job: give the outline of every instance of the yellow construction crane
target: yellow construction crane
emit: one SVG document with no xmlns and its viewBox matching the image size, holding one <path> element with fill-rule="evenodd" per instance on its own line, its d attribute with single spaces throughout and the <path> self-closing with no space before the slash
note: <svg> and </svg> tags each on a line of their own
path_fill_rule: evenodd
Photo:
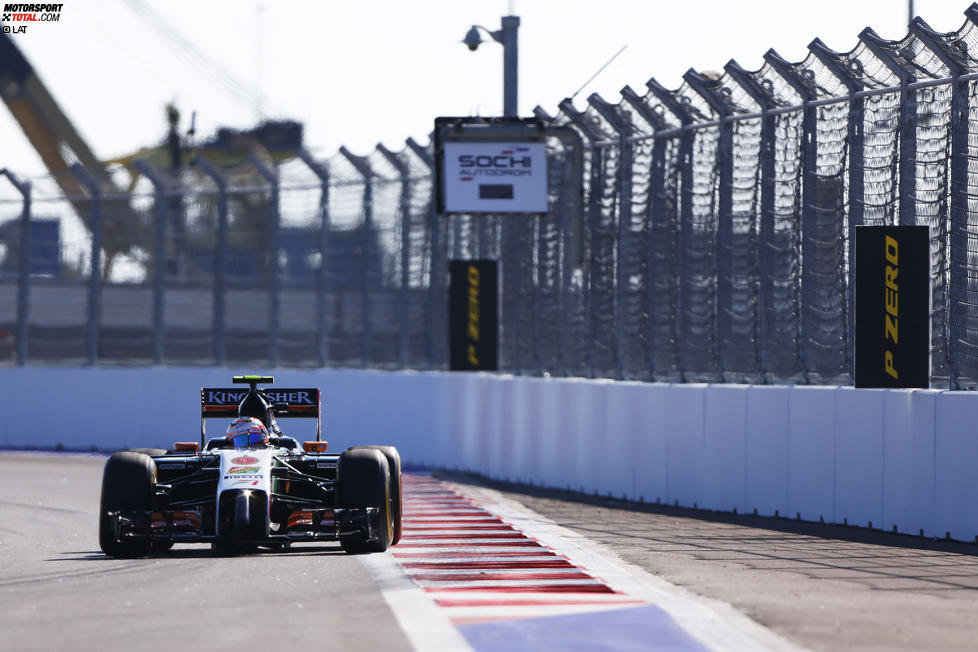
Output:
<svg viewBox="0 0 978 652">
<path fill-rule="evenodd" d="M 100 162 L 62 110 L 33 67 L 8 34 L 0 34 L 0 96 L 41 158 L 44 164 L 87 228 L 91 229 L 89 191 L 83 182 L 71 169 L 76 162 L 84 168 L 105 198 L 102 204 L 103 247 L 105 255 L 104 277 L 109 279 L 115 258 L 137 247 L 148 248 L 149 225 L 140 223 L 146 216 L 131 210 L 126 195 L 140 176 L 133 164 L 141 159 L 160 169 L 178 170 L 199 155 L 213 163 L 227 167 L 243 163 L 250 153 L 270 163 L 283 161 L 295 157 L 302 146 L 302 124 L 292 121 L 266 121 L 249 130 L 219 129 L 213 137 L 190 146 L 178 134 L 179 113 L 174 105 L 166 107 L 170 134 L 162 144 L 141 148 L 131 154 Z M 107 172 L 108 164 L 119 164 L 128 168 L 130 181 L 129 187 L 120 187 Z"/>
<path fill-rule="evenodd" d="M 81 164 L 95 179 L 103 193 L 114 193 L 119 191 L 87 144 L 64 113 L 26 58 L 8 34 L 0 34 L 0 96 L 18 123 L 47 168 L 66 196 L 73 197 L 85 196 L 85 192 L 79 180 L 70 170 L 71 165 L 76 162 Z"/>
</svg>

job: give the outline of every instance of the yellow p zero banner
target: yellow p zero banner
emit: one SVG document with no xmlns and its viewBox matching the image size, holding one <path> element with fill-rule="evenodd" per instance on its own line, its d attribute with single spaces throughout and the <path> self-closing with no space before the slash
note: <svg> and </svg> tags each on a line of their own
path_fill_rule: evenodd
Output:
<svg viewBox="0 0 978 652">
<path fill-rule="evenodd" d="M 856 228 L 855 287 L 855 386 L 871 388 L 928 388 L 930 379 L 931 295 L 929 226 L 861 226 Z"/>
<path fill-rule="evenodd" d="M 450 370 L 457 371 L 498 370 L 498 281 L 496 260 L 451 260 L 450 265 L 451 283 L 449 313 Z"/>
</svg>

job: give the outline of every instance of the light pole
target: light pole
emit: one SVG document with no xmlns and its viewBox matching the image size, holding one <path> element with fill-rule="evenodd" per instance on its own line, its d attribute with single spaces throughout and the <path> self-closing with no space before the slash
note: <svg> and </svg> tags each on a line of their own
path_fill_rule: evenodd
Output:
<svg viewBox="0 0 978 652">
<path fill-rule="evenodd" d="M 483 41 L 479 32 L 480 28 L 503 46 L 504 68 L 504 94 L 503 115 L 507 117 L 518 117 L 518 91 L 518 30 L 521 19 L 517 16 L 503 16 L 501 20 L 501 30 L 491 31 L 481 25 L 473 25 L 466 35 L 463 41 L 471 51 L 475 51 Z"/>
</svg>

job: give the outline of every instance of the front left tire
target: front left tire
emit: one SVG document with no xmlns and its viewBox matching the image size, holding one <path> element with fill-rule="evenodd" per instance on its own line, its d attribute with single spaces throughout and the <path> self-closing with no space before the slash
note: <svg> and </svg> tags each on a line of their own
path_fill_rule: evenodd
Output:
<svg viewBox="0 0 978 652">
<path fill-rule="evenodd" d="M 121 536 L 118 517 L 109 514 L 127 512 L 147 513 L 152 511 L 155 491 L 156 467 L 152 459 L 146 454 L 126 451 L 113 454 L 106 463 L 103 474 L 99 528 L 99 541 L 101 549 L 108 555 L 121 558 L 132 558 L 144 556 L 150 551 L 152 545 L 149 539 L 130 540 Z"/>
<path fill-rule="evenodd" d="M 356 448 L 345 451 L 341 454 L 339 462 L 339 480 L 340 496 L 339 505 L 343 508 L 377 508 L 379 513 L 379 527 L 367 536 L 359 535 L 347 537 L 341 540 L 341 545 L 346 552 L 354 554 L 384 552 L 391 544 L 393 533 L 390 492 L 391 475 L 386 456 L 381 451 L 370 448 Z"/>
<path fill-rule="evenodd" d="M 392 530 L 391 546 L 396 545 L 400 540 L 402 533 L 402 513 L 403 515 L 401 476 L 402 467 L 399 452 L 394 446 L 369 445 L 353 447 L 349 450 L 364 449 L 371 449 L 380 451 L 387 459 L 390 477 L 389 489 Z"/>
</svg>

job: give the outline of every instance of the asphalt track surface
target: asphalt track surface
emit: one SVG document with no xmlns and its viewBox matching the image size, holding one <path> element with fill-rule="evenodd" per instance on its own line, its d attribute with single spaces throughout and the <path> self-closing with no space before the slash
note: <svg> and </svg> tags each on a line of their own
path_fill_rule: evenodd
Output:
<svg viewBox="0 0 978 652">
<path fill-rule="evenodd" d="M 411 645 L 367 565 L 331 545 L 297 546 L 289 553 L 217 558 L 204 546 L 179 546 L 162 557 L 137 560 L 113 560 L 102 555 L 97 544 L 97 512 L 103 456 L 0 454 L 0 650 L 255 649 L 276 646 L 372 650 L 411 649 Z M 706 598 L 726 602 L 794 644 L 818 650 L 973 650 L 978 636 L 978 550 L 975 546 L 936 542 L 853 529 L 645 507 L 557 492 L 494 484 L 496 496 L 531 509 L 570 530 L 611 549 L 626 562 Z M 487 492 L 475 478 L 451 476 L 464 493 Z"/>
<path fill-rule="evenodd" d="M 106 557 L 98 547 L 97 521 L 103 456 L 0 454 L 0 650 L 236 650 L 408 650 L 412 649 L 365 566 L 335 545 L 296 546 L 294 552 L 217 558 L 207 546 L 178 546 L 159 558 L 119 560 Z"/>
</svg>

